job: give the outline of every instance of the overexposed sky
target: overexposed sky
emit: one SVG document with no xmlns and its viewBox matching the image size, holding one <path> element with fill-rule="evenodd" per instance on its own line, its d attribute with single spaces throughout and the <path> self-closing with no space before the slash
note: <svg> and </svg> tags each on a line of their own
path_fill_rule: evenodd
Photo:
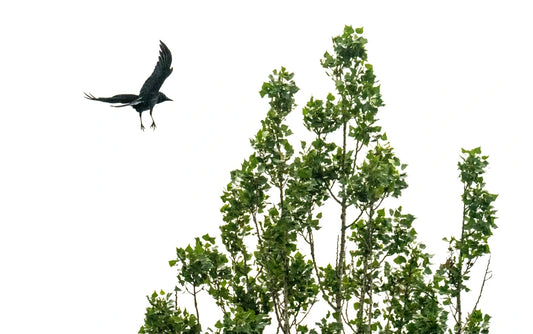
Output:
<svg viewBox="0 0 533 334">
<path fill-rule="evenodd" d="M 399 158 L 408 165 L 408 187 L 399 203 L 417 217 L 416 229 L 437 260 L 445 256 L 446 246 L 441 237 L 457 234 L 461 217 L 460 186 L 457 169 L 460 149 L 481 146 L 491 165 L 486 177 L 488 191 L 501 194 L 496 202 L 499 228 L 491 240 L 493 278 L 487 284 L 480 308 L 493 316 L 491 329 L 495 333 L 523 333 L 529 316 L 532 219 L 528 212 L 531 200 L 531 101 L 533 64 L 531 8 L 523 1 L 404 1 L 151 1 L 19 1 L 0 5 L 0 68 L 1 102 L 0 162 L 0 332 L 14 333 L 136 333 L 143 322 L 147 294 L 160 289 L 172 290 L 176 272 L 168 266 L 177 246 L 184 246 L 202 234 L 218 235 L 222 189 L 229 181 L 229 174 L 251 152 L 248 139 L 255 134 L 269 106 L 257 93 L 271 71 L 282 66 L 295 73 L 298 109 L 288 119 L 298 130 L 301 108 L 312 95 L 322 99 L 333 87 L 319 63 L 333 36 L 341 34 L 345 24 L 365 28 L 369 58 L 380 81 L 385 105 L 378 116 Z M 137 113 L 132 108 L 111 108 L 106 104 L 83 99 L 83 91 L 102 97 L 122 93 L 137 93 L 157 62 L 159 39 L 172 50 L 174 71 L 160 90 L 175 101 L 158 105 L 153 112 L 158 128 L 151 132 L 148 112 L 144 116 L 147 132 L 140 131 Z"/>
</svg>

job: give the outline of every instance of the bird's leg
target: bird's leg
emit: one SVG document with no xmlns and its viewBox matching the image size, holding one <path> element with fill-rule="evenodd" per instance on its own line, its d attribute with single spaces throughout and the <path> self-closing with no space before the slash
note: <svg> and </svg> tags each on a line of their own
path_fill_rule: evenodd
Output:
<svg viewBox="0 0 533 334">
<path fill-rule="evenodd" d="M 150 111 L 150 116 L 152 119 L 152 123 L 150 127 L 154 130 L 156 129 L 156 125 L 152 115 L 153 108 L 151 108 Z"/>
<path fill-rule="evenodd" d="M 145 128 L 142 121 L 142 113 L 139 113 L 141 126 L 141 130 L 144 131 L 145 129 Z"/>
</svg>

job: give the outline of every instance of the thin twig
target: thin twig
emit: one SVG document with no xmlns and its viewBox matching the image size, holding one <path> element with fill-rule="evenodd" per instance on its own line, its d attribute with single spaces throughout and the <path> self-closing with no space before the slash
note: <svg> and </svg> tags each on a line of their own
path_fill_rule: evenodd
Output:
<svg viewBox="0 0 533 334">
<path fill-rule="evenodd" d="M 312 231 L 309 227 L 309 232 L 308 230 L 310 242 L 309 244 L 310 246 L 311 255 L 314 268 L 317 279 L 318 285 L 323 295 L 324 299 L 334 310 L 334 306 L 329 299 L 329 298 L 325 291 L 322 283 L 320 277 L 316 259 L 315 256 L 314 241 Z"/>
<path fill-rule="evenodd" d="M 297 318 L 295 316 L 294 318 L 293 325 L 300 325 L 303 321 L 309 314 L 314 305 L 316 304 L 317 300 L 316 298 L 315 298 L 308 308 L 306 312 L 300 321 L 297 322 Z"/>
<path fill-rule="evenodd" d="M 346 224 L 346 229 L 350 228 L 353 225 L 360 219 L 365 212 L 364 209 L 362 209 L 358 217 L 351 223 L 347 225 Z"/>
<path fill-rule="evenodd" d="M 198 324 L 200 324 L 199 309 L 198 310 L 197 296 L 196 285 L 193 285 L 193 292 L 194 304 L 196 312 L 196 316 Z"/>
<path fill-rule="evenodd" d="M 346 323 L 354 333 L 357 331 L 355 329 L 349 321 L 348 309 L 349 305 L 348 304 L 350 303 L 346 303 L 345 311 L 343 315 L 342 315 L 344 319 L 345 325 Z"/>
<path fill-rule="evenodd" d="M 262 227 L 260 232 L 260 230 L 255 211 L 251 211 L 252 215 L 252 218 L 255 225 L 258 241 L 259 245 L 262 245 L 262 231 L 263 233 Z"/>
<path fill-rule="evenodd" d="M 487 276 L 492 273 L 489 270 L 489 268 L 491 260 L 491 256 L 489 254 L 489 257 L 486 268 L 483 280 L 477 300 L 472 311 L 472 313 L 476 310 L 481 298 L 484 288 L 486 282 L 491 278 L 492 278 L 492 275 L 489 276 L 491 277 L 487 277 Z"/>
<path fill-rule="evenodd" d="M 342 204 L 342 203 L 333 193 L 331 189 L 333 188 L 331 186 L 330 188 L 329 186 L 328 191 L 330 195 L 338 204 Z"/>
</svg>

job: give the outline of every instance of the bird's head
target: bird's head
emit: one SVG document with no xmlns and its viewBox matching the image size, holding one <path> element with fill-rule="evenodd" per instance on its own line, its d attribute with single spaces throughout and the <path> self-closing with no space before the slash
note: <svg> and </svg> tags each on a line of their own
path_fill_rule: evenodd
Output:
<svg viewBox="0 0 533 334">
<path fill-rule="evenodd" d="M 160 92 L 159 92 L 158 96 L 158 100 L 157 103 L 161 103 L 167 101 L 173 101 L 173 100 L 167 97 L 164 93 Z"/>
</svg>

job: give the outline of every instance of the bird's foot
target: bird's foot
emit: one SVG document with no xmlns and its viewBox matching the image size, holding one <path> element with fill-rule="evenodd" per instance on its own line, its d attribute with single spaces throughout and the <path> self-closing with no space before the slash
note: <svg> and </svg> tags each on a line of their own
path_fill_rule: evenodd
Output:
<svg viewBox="0 0 533 334">
<path fill-rule="evenodd" d="M 145 131 L 145 128 L 143 124 L 141 124 L 141 130 L 144 131 Z"/>
<path fill-rule="evenodd" d="M 153 122 L 150 127 L 151 128 L 155 131 L 156 127 L 156 126 L 155 122 Z"/>
</svg>

